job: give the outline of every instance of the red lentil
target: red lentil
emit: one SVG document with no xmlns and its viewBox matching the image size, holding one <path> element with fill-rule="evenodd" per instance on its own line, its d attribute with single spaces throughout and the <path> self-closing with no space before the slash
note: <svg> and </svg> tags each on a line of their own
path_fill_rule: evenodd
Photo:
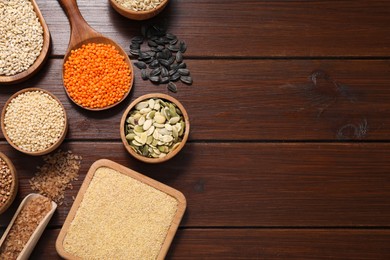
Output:
<svg viewBox="0 0 390 260">
<path fill-rule="evenodd" d="M 104 108 L 120 101 L 129 90 L 131 82 L 131 71 L 125 59 L 113 45 L 107 44 L 103 44 L 89 43 L 76 50 L 72 50 L 70 55 L 64 65 L 64 73 L 63 77 L 65 87 L 70 97 L 78 104 L 84 107 L 91 108 Z"/>
</svg>

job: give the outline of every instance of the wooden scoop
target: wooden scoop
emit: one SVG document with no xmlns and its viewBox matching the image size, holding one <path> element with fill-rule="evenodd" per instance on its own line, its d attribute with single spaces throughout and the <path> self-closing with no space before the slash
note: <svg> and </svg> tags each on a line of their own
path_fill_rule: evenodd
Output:
<svg viewBox="0 0 390 260">
<path fill-rule="evenodd" d="M 70 96 L 66 88 L 64 88 L 69 98 L 77 105 L 85 109 L 95 111 L 103 110 L 108 109 L 118 104 L 126 98 L 130 92 L 133 84 L 134 78 L 132 65 L 130 59 L 126 53 L 117 43 L 110 39 L 97 32 L 92 28 L 88 24 L 84 19 L 81 14 L 78 8 L 76 0 L 59 0 L 69 19 L 71 28 L 70 39 L 67 51 L 64 58 L 63 65 L 65 63 L 70 55 L 72 50 L 80 48 L 83 44 L 94 43 L 98 43 L 109 44 L 115 47 L 124 58 L 129 67 L 131 74 L 130 86 L 128 91 L 119 102 L 117 102 L 109 106 L 101 108 L 93 108 L 85 107 L 75 102 Z"/>
<path fill-rule="evenodd" d="M 31 0 L 34 12 L 35 12 L 40 22 L 43 29 L 43 45 L 40 54 L 32 65 L 26 70 L 11 76 L 7 76 L 3 75 L 0 76 L 0 84 L 12 84 L 21 82 L 28 79 L 39 71 L 43 66 L 48 57 L 50 44 L 50 33 L 48 27 L 38 6 L 35 0 Z"/>
</svg>

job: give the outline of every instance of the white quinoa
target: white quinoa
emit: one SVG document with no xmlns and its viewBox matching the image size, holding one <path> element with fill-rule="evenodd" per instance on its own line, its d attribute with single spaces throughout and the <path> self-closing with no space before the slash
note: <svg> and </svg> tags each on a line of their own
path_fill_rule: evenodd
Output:
<svg viewBox="0 0 390 260">
<path fill-rule="evenodd" d="M 19 147 L 21 149 L 30 152 L 34 152 L 41 151 L 50 147 L 61 137 L 65 127 L 65 113 L 59 102 L 48 94 L 41 91 L 28 91 L 21 94 L 12 99 L 6 108 L 4 119 L 5 130 L 12 143 Z"/>
<path fill-rule="evenodd" d="M 125 8 L 135 11 L 147 11 L 153 9 L 154 9 L 158 6 L 164 1 L 162 0 L 115 0 L 118 4 Z"/>
<path fill-rule="evenodd" d="M 43 28 L 33 8 L 31 1 L 27 0 L 0 0 L 0 75 L 11 76 L 26 70 L 32 65 L 40 54 L 43 46 Z"/>
<path fill-rule="evenodd" d="M 100 167 L 96 171 L 65 237 L 63 244 L 65 251 L 83 259 L 156 259 L 163 243 L 178 207 L 178 201 L 167 194 L 117 171 L 106 167 Z"/>
</svg>

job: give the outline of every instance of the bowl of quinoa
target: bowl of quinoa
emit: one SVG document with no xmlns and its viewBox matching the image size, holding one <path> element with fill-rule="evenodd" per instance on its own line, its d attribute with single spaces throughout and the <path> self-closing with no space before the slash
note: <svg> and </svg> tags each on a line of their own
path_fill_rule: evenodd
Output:
<svg viewBox="0 0 390 260">
<path fill-rule="evenodd" d="M 4 154 L 0 152 L 0 215 L 7 210 L 14 200 L 16 196 L 18 189 L 18 180 L 16 171 L 14 166 L 11 160 Z"/>
<path fill-rule="evenodd" d="M 11 146 L 23 153 L 36 156 L 43 155 L 51 152 L 59 146 L 65 138 L 68 127 L 67 119 L 65 109 L 57 97 L 45 90 L 38 88 L 28 88 L 18 92 L 11 96 L 4 106 L 1 118 L 1 128 L 6 139 Z"/>
<path fill-rule="evenodd" d="M 168 3 L 168 0 L 110 0 L 111 5 L 117 12 L 126 17 L 133 20 L 146 20 L 151 18 L 155 16 L 161 12 L 165 8 Z"/>
</svg>

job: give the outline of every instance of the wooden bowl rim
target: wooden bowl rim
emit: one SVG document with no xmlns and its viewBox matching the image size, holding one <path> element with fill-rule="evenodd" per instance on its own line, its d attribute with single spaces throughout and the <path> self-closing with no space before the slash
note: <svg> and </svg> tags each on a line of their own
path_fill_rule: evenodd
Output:
<svg viewBox="0 0 390 260">
<path fill-rule="evenodd" d="M 126 17 L 130 19 L 137 20 L 144 20 L 149 19 L 155 16 L 161 12 L 166 6 L 168 4 L 168 0 L 163 0 L 156 8 L 144 11 L 135 11 L 124 7 L 118 3 L 114 0 L 109 0 L 112 6 L 117 12 Z"/>
<path fill-rule="evenodd" d="M 17 150 L 23 153 L 34 156 L 38 156 L 47 154 L 53 151 L 60 146 L 60 145 L 64 140 L 68 130 L 68 123 L 67 116 L 65 108 L 61 102 L 55 95 L 48 91 L 44 89 L 34 87 L 32 88 L 26 88 L 19 91 L 12 95 L 6 102 L 3 108 L 1 115 L 1 128 L 5 138 L 10 145 Z M 6 109 L 11 101 L 16 97 L 21 94 L 27 92 L 31 92 L 34 91 L 41 91 L 49 95 L 57 101 L 60 105 L 64 113 L 65 125 L 60 137 L 53 145 L 43 150 L 35 152 L 31 152 L 24 150 L 19 147 L 15 145 L 9 137 L 5 129 L 4 119 L 6 111 Z"/>
<path fill-rule="evenodd" d="M 111 39 L 102 35 L 99 33 L 97 33 L 96 36 L 82 41 L 78 43 L 70 49 L 68 49 L 64 57 L 62 67 L 62 71 L 61 75 L 64 89 L 69 99 L 77 106 L 86 110 L 93 111 L 100 111 L 109 109 L 116 106 L 125 100 L 131 91 L 134 83 L 134 71 L 131 60 L 123 48 L 117 43 Z M 105 107 L 99 108 L 91 108 L 83 106 L 75 101 L 70 95 L 64 83 L 64 66 L 70 55 L 72 50 L 80 49 L 84 45 L 90 43 L 103 44 L 110 44 L 114 46 L 120 53 L 120 54 L 124 56 L 126 64 L 128 64 L 131 73 L 130 84 L 128 91 L 124 95 L 121 100 L 115 103 Z"/>
<path fill-rule="evenodd" d="M 12 84 L 19 83 L 26 80 L 34 75 L 41 69 L 48 58 L 49 51 L 51 43 L 50 31 L 46 22 L 40 10 L 38 5 L 35 0 L 31 0 L 32 6 L 33 4 L 33 9 L 37 16 L 43 29 L 43 44 L 42 49 L 39 55 L 31 66 L 26 70 L 10 76 L 0 75 L 0 84 Z"/>
<path fill-rule="evenodd" d="M 167 235 L 162 245 L 157 259 L 164 259 L 175 234 L 185 212 L 187 204 L 186 198 L 182 192 L 138 172 L 108 159 L 99 159 L 91 165 L 73 203 L 56 240 L 55 246 L 57 251 L 60 256 L 66 259 L 82 259 L 75 256 L 68 252 L 64 249 L 63 242 L 70 226 L 76 215 L 78 209 L 84 198 L 84 196 L 95 174 L 96 170 L 102 167 L 106 167 L 117 171 L 124 175 L 128 176 L 168 195 L 176 199 L 178 203 L 176 212 L 172 219 L 172 223 L 167 232 Z"/>
<path fill-rule="evenodd" d="M 166 94 L 160 93 L 152 93 L 146 94 L 141 96 L 137 98 L 132 102 L 130 104 L 125 111 L 122 116 L 120 124 L 120 133 L 122 142 L 127 150 L 132 156 L 141 161 L 148 163 L 159 163 L 164 162 L 172 158 L 180 152 L 188 140 L 190 128 L 190 123 L 188 114 L 186 110 L 182 104 L 175 98 Z M 185 123 L 185 127 L 186 127 L 183 138 L 180 145 L 174 150 L 168 153 L 165 157 L 159 158 L 151 158 L 143 156 L 135 152 L 128 143 L 125 137 L 125 133 L 124 129 L 126 120 L 129 113 L 134 107 L 134 106 L 140 102 L 151 98 L 157 98 L 164 99 L 173 103 L 177 105 L 181 112 L 182 112 Z"/>
<path fill-rule="evenodd" d="M 6 211 L 13 202 L 15 200 L 17 192 L 18 192 L 18 185 L 19 183 L 17 174 L 16 169 L 14 165 L 8 156 L 7 157 L 4 153 L 0 152 L 0 157 L 7 165 L 11 172 L 11 174 L 13 178 L 13 182 L 11 185 L 11 195 L 6 202 L 0 209 L 0 215 Z"/>
</svg>

